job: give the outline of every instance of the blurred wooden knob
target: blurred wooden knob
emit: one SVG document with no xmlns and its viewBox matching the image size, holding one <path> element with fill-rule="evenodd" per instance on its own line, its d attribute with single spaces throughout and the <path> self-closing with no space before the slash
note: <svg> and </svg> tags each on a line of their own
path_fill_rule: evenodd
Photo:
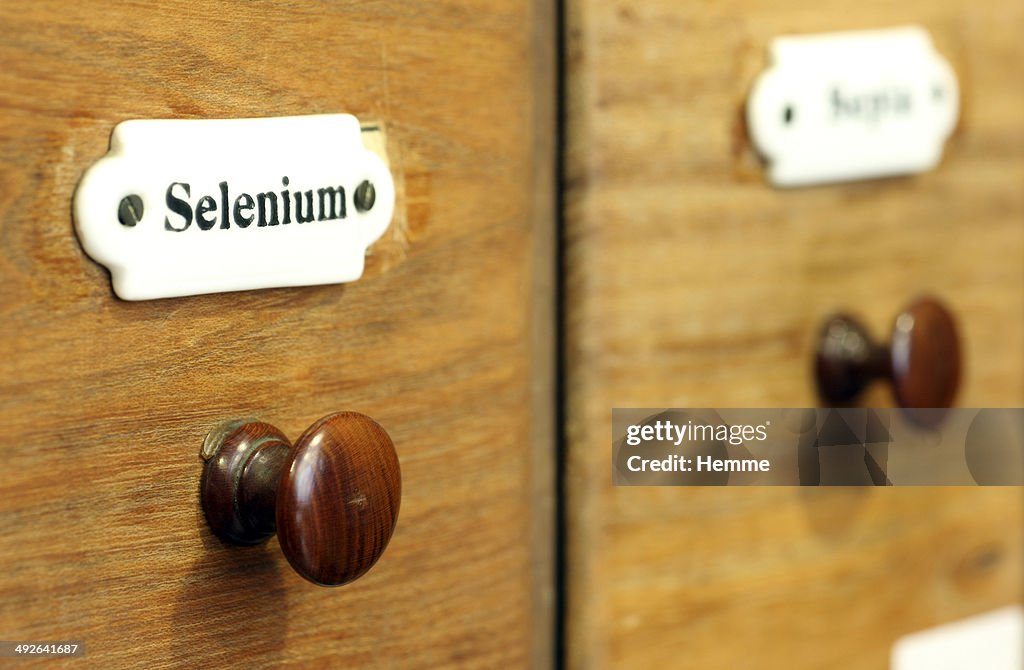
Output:
<svg viewBox="0 0 1024 670">
<path fill-rule="evenodd" d="M 292 446 L 279 430 L 265 423 L 244 419 L 222 425 L 208 436 L 202 453 L 206 461 L 201 481 L 201 503 L 211 530 L 225 542 L 247 545 L 262 543 L 276 532 L 287 560 L 299 574 L 318 585 L 335 586 L 346 584 L 366 573 L 384 552 L 396 524 L 401 498 L 401 476 L 394 444 L 380 425 L 363 414 L 342 411 L 317 420 Z"/>
<path fill-rule="evenodd" d="M 863 325 L 847 315 L 836 315 L 826 321 L 821 331 L 816 360 L 816 375 L 819 392 L 824 400 L 833 405 L 843 405 L 853 400 L 871 380 L 881 378 L 890 380 L 897 403 L 904 408 L 945 408 L 951 406 L 959 384 L 960 372 L 960 346 L 954 317 L 942 304 L 932 298 L 923 298 L 912 304 L 896 317 L 889 346 L 873 344 Z"/>
</svg>

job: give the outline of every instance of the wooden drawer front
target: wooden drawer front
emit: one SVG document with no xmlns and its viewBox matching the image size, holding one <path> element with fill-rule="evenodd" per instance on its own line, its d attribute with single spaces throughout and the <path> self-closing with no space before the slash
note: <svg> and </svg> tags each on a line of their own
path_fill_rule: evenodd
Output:
<svg viewBox="0 0 1024 670">
<path fill-rule="evenodd" d="M 961 318 L 967 370 L 958 403 L 969 408 L 1024 404 L 1024 191 L 1024 93 L 1020 84 L 1024 7 L 1014 2 L 917 2 L 635 3 L 572 0 L 568 3 L 566 261 L 568 465 L 568 646 L 571 667 L 885 668 L 892 641 L 907 632 L 1019 600 L 1022 592 L 1022 502 L 1019 490 L 727 490 L 612 488 L 608 460 L 611 407 L 802 407 L 817 404 L 810 373 L 814 339 L 822 318 L 839 307 L 859 313 L 875 333 L 886 333 L 900 307 L 923 291 L 940 295 Z M 767 45 L 776 35 L 897 26 L 921 23 L 959 74 L 963 97 L 961 121 L 937 170 L 914 177 L 784 191 L 770 188 L 744 130 L 743 109 L 751 84 L 767 63 Z M 891 406 L 889 391 L 879 386 L 867 400 L 874 406 Z"/>
<path fill-rule="evenodd" d="M 92 667 L 207 667 L 512 667 L 548 657 L 550 544 L 544 529 L 550 469 L 547 382 L 550 327 L 551 70 L 551 10 L 520 1 L 471 3 L 159 3 L 39 2 L 0 8 L 0 422 L 7 427 L 0 477 L 0 629 L 6 639 L 81 639 Z M 113 298 L 107 272 L 84 256 L 73 231 L 68 207 L 82 170 L 105 153 L 113 124 L 129 118 L 228 118 L 345 112 L 384 123 L 399 196 L 395 221 L 371 253 L 364 278 L 349 285 L 268 290 L 133 303 Z M 198 507 L 199 448 L 208 429 L 223 418 L 251 415 L 275 424 L 294 440 L 316 418 L 341 408 L 361 411 L 377 419 L 393 437 L 401 463 L 404 493 L 397 530 L 381 560 L 365 578 L 340 589 L 315 588 L 292 572 L 276 543 L 246 549 L 223 546 L 209 534 Z"/>
</svg>

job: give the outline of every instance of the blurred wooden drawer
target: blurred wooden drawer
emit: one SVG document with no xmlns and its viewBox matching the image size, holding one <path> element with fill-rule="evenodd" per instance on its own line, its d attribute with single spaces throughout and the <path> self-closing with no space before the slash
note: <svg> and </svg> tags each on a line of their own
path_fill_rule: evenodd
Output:
<svg viewBox="0 0 1024 670">
<path fill-rule="evenodd" d="M 908 632 L 1020 600 L 1023 586 L 1022 498 L 1018 489 L 837 490 L 612 488 L 607 453 L 612 407 L 803 407 L 817 405 L 810 368 L 819 324 L 832 311 L 843 307 L 861 315 L 875 333 L 886 333 L 899 309 L 920 292 L 941 295 L 961 319 L 967 369 L 958 402 L 967 408 L 1024 404 L 1024 225 L 1024 93 L 1020 86 L 1024 7 L 1001 0 L 968 6 L 956 2 L 864 3 L 611 3 L 571 0 L 568 5 L 566 256 L 568 600 L 567 633 L 570 667 L 885 668 L 892 641 Z M 921 23 L 959 74 L 963 96 L 961 120 L 938 169 L 920 176 L 793 190 L 772 189 L 746 134 L 742 111 L 752 83 L 767 64 L 769 41 L 779 35 L 889 27 Z M 892 406 L 888 392 L 880 387 L 866 400 L 873 405 Z"/>
</svg>

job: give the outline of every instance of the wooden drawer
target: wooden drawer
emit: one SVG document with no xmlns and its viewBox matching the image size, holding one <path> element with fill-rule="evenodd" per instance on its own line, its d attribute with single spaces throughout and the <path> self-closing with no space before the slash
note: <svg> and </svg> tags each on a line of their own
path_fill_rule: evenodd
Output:
<svg viewBox="0 0 1024 670">
<path fill-rule="evenodd" d="M 965 343 L 966 372 L 958 403 L 967 408 L 1024 404 L 1024 191 L 1024 94 L 1020 84 L 1024 8 L 1013 2 L 940 2 L 612 3 L 572 0 L 567 3 L 566 357 L 567 367 L 567 642 L 569 665 L 575 668 L 885 668 L 891 643 L 902 634 L 1022 599 L 1024 510 L 1019 489 L 909 489 L 871 490 L 612 488 L 609 470 L 610 407 L 803 407 L 817 404 L 810 370 L 816 335 L 823 317 L 841 307 L 861 314 L 875 333 L 886 333 L 901 305 L 923 292 L 938 294 L 958 313 Z M 805 189 L 773 190 L 746 135 L 742 111 L 753 80 L 766 67 L 768 42 L 778 35 L 907 25 L 924 25 L 960 76 L 962 118 L 939 168 L 920 176 Z M 879 386 L 867 402 L 891 407 L 889 392 Z"/>
<path fill-rule="evenodd" d="M 551 372 L 553 100 L 551 9 L 527 2 L 257 4 L 223 1 L 159 3 L 42 2 L 0 7 L 0 420 L 7 428 L 0 479 L 0 630 L 5 639 L 79 639 L 87 642 L 86 664 L 97 667 L 513 667 L 546 662 L 550 654 Z M 68 213 L 73 191 L 84 169 L 105 153 L 112 126 L 125 119 L 277 116 L 345 111 L 383 124 L 399 194 L 395 221 L 371 253 L 364 277 L 353 284 L 237 293 L 130 303 L 113 297 L 107 272 L 82 254 Z M 365 412 L 391 432 L 401 461 L 404 494 L 397 529 L 382 559 L 367 576 L 339 590 L 314 587 L 292 572 L 274 540 L 261 548 L 228 548 L 210 535 L 199 508 L 200 447 L 207 430 L 224 418 L 251 415 L 275 424 L 293 439 L 316 418 L 341 408 Z"/>
</svg>

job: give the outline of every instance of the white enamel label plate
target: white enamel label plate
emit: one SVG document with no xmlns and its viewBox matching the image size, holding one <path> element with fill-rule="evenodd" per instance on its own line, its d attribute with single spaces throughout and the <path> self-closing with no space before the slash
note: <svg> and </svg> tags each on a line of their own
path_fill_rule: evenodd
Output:
<svg viewBox="0 0 1024 670">
<path fill-rule="evenodd" d="M 768 178 L 776 186 L 797 186 L 922 172 L 934 168 L 941 159 L 944 144 L 957 123 L 959 104 L 958 82 L 951 67 L 935 50 L 927 32 L 914 26 L 894 29 L 775 38 L 771 46 L 772 65 L 756 81 L 747 103 L 747 122 L 754 144 L 769 163 Z"/>
<path fill-rule="evenodd" d="M 1024 606 L 1014 605 L 906 636 L 897 641 L 891 655 L 891 670 L 1019 670 L 1024 667 Z"/>
<path fill-rule="evenodd" d="M 139 300 L 239 290 L 348 282 L 362 276 L 366 250 L 388 228 L 394 208 L 394 182 L 384 160 L 363 146 L 359 121 L 352 115 L 338 114 L 291 117 L 225 120 L 132 120 L 118 124 L 112 134 L 109 153 L 86 171 L 76 191 L 73 209 L 77 233 L 87 254 L 111 271 L 114 292 L 124 300 Z"/>
</svg>

